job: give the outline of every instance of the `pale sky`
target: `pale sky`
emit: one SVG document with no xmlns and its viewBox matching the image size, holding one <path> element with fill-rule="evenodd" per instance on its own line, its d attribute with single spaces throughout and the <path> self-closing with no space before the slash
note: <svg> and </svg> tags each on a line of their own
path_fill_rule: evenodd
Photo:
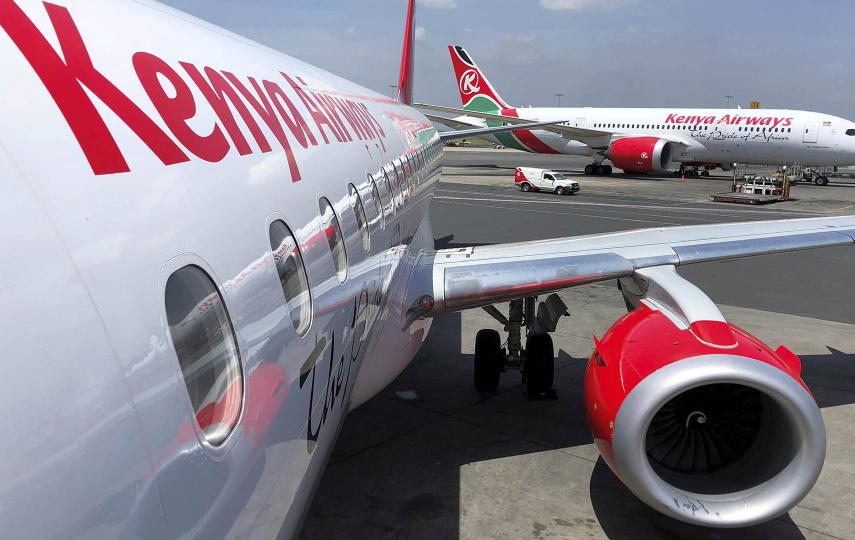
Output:
<svg viewBox="0 0 855 540">
<path fill-rule="evenodd" d="M 640 107 L 725 107 L 727 95 L 734 95 L 733 106 L 759 100 L 765 108 L 813 109 L 855 120 L 855 3 L 851 0 L 439 0 L 420 0 L 416 24 L 420 27 L 416 53 L 416 100 L 460 107 L 446 45 L 463 44 L 506 101 L 516 106 L 551 106 L 557 103 L 556 93 L 563 93 L 562 106 Z M 397 77 L 406 4 L 404 0 L 318 0 L 301 2 L 289 0 L 165 0 L 168 4 L 389 95 Z"/>
</svg>

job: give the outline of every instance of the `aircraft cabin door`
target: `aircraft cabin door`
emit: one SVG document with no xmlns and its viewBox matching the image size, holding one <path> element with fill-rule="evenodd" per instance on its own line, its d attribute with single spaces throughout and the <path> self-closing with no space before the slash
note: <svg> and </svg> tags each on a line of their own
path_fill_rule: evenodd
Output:
<svg viewBox="0 0 855 540">
<path fill-rule="evenodd" d="M 814 122 L 810 122 L 806 124 L 804 133 L 803 142 L 806 143 L 817 143 L 818 139 L 818 133 L 819 127 L 818 123 Z"/>
<path fill-rule="evenodd" d="M 582 117 L 580 117 L 575 120 L 575 127 L 581 128 L 585 128 L 586 118 Z"/>
</svg>

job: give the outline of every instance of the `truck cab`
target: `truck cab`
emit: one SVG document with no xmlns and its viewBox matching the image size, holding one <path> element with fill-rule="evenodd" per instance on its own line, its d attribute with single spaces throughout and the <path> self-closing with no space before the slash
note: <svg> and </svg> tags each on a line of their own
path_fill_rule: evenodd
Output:
<svg viewBox="0 0 855 540">
<path fill-rule="evenodd" d="M 517 167 L 515 171 L 514 183 L 524 192 L 533 191 L 543 191 L 555 193 L 560 195 L 569 194 L 574 194 L 580 190 L 580 185 L 578 181 L 566 177 L 562 174 L 558 172 L 550 170 L 525 167 Z"/>
</svg>

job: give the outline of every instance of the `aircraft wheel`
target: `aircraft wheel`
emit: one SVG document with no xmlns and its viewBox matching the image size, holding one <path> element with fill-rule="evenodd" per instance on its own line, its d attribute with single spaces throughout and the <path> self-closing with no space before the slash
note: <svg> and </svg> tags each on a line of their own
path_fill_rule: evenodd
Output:
<svg viewBox="0 0 855 540">
<path fill-rule="evenodd" d="M 565 193 L 565 188 L 561 186 L 557 186 L 559 187 L 556 187 L 555 192 L 557 195 L 564 195 Z"/>
<path fill-rule="evenodd" d="M 527 183 L 523 183 L 520 188 L 522 192 L 528 192 L 531 190 L 531 186 Z"/>
<path fill-rule="evenodd" d="M 552 339 L 549 334 L 539 334 L 537 335 L 529 336 L 526 342 L 525 373 L 525 379 L 527 391 L 530 398 L 543 398 L 551 393 L 554 379 L 554 349 Z"/>
<path fill-rule="evenodd" d="M 594 165 L 592 164 L 590 164 L 585 167 L 584 172 L 585 175 L 590 175 L 594 174 Z"/>
<path fill-rule="evenodd" d="M 611 166 L 610 165 L 606 165 L 605 167 L 604 165 L 604 173 L 602 173 L 606 176 L 610 176 L 612 174 L 613 170 Z"/>
<path fill-rule="evenodd" d="M 601 176 L 604 175 L 605 170 L 604 166 L 600 165 L 595 165 L 594 170 L 595 175 Z"/>
<path fill-rule="evenodd" d="M 478 331 L 476 335 L 474 363 L 474 384 L 479 391 L 494 392 L 498 386 L 500 376 L 503 366 L 503 358 L 499 334 L 496 330 L 488 329 L 483 329 Z"/>
</svg>

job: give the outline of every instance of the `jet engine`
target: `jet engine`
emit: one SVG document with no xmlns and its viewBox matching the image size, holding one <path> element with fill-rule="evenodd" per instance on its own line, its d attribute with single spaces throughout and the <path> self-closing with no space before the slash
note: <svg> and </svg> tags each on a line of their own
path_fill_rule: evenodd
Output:
<svg viewBox="0 0 855 540">
<path fill-rule="evenodd" d="M 656 137 L 627 137 L 618 139 L 611 143 L 608 153 L 608 156 L 616 167 L 631 173 L 665 172 L 670 168 L 672 161 L 672 143 Z"/>
<path fill-rule="evenodd" d="M 701 291 L 677 275 L 671 267 L 620 281 L 630 312 L 615 323 L 597 343 L 586 372 L 584 385 L 586 414 L 597 447 L 608 466 L 635 495 L 652 508 L 681 521 L 712 527 L 741 527 L 763 522 L 787 512 L 809 492 L 819 476 L 825 456 L 826 435 L 820 410 L 800 376 L 800 359 L 783 346 L 774 351 L 755 337 L 725 321 L 713 304 Z"/>
</svg>

